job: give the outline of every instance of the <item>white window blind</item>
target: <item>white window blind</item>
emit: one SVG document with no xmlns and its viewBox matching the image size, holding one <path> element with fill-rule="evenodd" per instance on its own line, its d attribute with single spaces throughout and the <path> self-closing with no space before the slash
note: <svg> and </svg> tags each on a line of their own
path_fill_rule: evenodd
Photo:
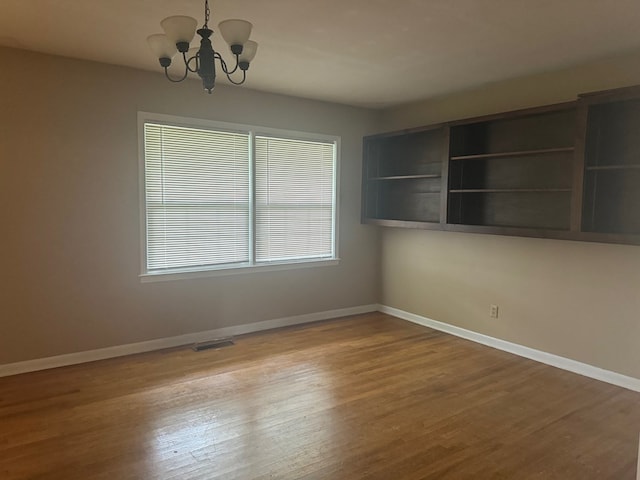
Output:
<svg viewBox="0 0 640 480">
<path fill-rule="evenodd" d="M 249 263 L 249 134 L 224 132 L 160 124 L 144 123 L 144 149 L 146 220 L 146 266 L 148 272 L 169 269 Z"/>
<path fill-rule="evenodd" d="M 204 271 L 255 268 L 290 268 L 292 263 L 316 262 L 323 264 L 336 262 L 337 156 L 339 139 L 302 133 L 249 127 L 145 113 L 139 113 L 141 131 L 141 166 L 143 170 L 143 252 L 142 273 L 143 281 L 181 276 L 200 276 Z"/>
<path fill-rule="evenodd" d="M 255 231 L 256 262 L 268 262 L 325 257 L 330 258 L 334 256 L 334 210 L 335 160 L 334 143 L 305 141 L 263 136 L 255 136 Z"/>
</svg>

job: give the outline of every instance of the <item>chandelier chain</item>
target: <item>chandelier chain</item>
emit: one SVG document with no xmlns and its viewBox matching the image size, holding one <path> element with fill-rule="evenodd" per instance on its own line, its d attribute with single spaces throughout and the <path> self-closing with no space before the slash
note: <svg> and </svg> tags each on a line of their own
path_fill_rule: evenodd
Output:
<svg viewBox="0 0 640 480">
<path fill-rule="evenodd" d="M 208 28 L 208 23 L 210 16 L 210 12 L 209 1 L 207 0 L 205 0 L 205 20 L 204 27 L 207 28 Z"/>
</svg>

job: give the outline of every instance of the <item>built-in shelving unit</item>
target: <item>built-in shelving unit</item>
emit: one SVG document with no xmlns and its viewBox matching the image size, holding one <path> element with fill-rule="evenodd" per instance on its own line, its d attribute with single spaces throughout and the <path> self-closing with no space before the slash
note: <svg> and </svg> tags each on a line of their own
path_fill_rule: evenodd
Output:
<svg viewBox="0 0 640 480">
<path fill-rule="evenodd" d="M 578 101 L 454 122 L 442 125 L 367 137 L 364 142 L 363 194 L 363 222 L 386 226 L 400 226 L 512 235 L 640 244 L 640 86 L 627 89 L 583 95 Z"/>
<path fill-rule="evenodd" d="M 446 147 L 443 128 L 433 128 L 419 131 L 405 132 L 377 137 L 365 138 L 364 145 L 365 153 L 363 183 L 363 222 L 383 224 L 387 221 L 400 222 L 419 222 L 427 224 L 440 224 L 442 211 L 443 175 L 443 160 L 446 160 Z"/>
<path fill-rule="evenodd" d="M 450 138 L 449 202 L 448 223 L 462 225 L 564 230 L 570 229 L 570 209 L 572 186 L 572 176 L 571 172 L 575 135 L 573 126 L 575 122 L 575 104 L 558 106 L 556 110 L 492 117 L 485 120 L 456 124 L 451 127 Z"/>
<path fill-rule="evenodd" d="M 587 139 L 585 143 L 585 167 L 582 227 L 584 231 L 611 234 L 640 234 L 640 98 L 631 98 L 627 100 L 590 104 L 588 108 Z"/>
</svg>

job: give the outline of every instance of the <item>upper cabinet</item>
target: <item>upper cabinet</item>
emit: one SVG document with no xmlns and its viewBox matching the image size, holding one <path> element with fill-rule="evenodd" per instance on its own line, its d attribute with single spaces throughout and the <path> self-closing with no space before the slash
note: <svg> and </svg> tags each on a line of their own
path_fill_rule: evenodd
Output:
<svg viewBox="0 0 640 480">
<path fill-rule="evenodd" d="M 454 122 L 448 124 L 366 137 L 364 142 L 362 222 L 384 225 L 567 239 L 640 244 L 640 87 L 630 88 L 584 95 L 578 101 Z"/>
<path fill-rule="evenodd" d="M 442 197 L 445 193 L 442 180 L 446 177 L 446 156 L 447 148 L 444 127 L 437 127 L 418 131 L 370 137 L 364 139 L 363 192 L 363 221 L 370 223 L 402 225 L 418 222 L 423 224 L 440 223 L 444 213 Z"/>
<path fill-rule="evenodd" d="M 575 135 L 575 104 L 558 106 L 548 111 L 533 111 L 484 120 L 452 125 L 450 135 L 448 224 L 499 227 L 512 227 L 551 230 L 570 230 L 572 179 Z"/>
<path fill-rule="evenodd" d="M 628 99 L 610 98 L 591 96 L 584 96 L 587 112 L 587 122 L 584 153 L 584 202 L 582 208 L 582 231 L 606 234 L 640 235 L 640 99 L 633 95 Z M 640 96 L 640 91 L 634 92 Z"/>
</svg>

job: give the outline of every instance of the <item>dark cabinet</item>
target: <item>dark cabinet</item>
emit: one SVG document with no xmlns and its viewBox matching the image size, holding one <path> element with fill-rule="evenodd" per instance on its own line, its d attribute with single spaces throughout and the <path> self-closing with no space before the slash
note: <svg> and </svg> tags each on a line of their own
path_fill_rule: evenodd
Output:
<svg viewBox="0 0 640 480">
<path fill-rule="evenodd" d="M 585 146 L 584 179 L 584 199 L 582 213 L 582 227 L 583 231 L 610 234 L 640 234 L 640 99 L 625 100 L 589 105 Z"/>
<path fill-rule="evenodd" d="M 575 105 L 560 106 L 555 110 L 522 114 L 451 126 L 448 224 L 479 225 L 499 227 L 521 227 L 538 229 L 569 230 L 572 183 L 572 171 L 575 136 Z"/>
<path fill-rule="evenodd" d="M 381 225 L 444 229 L 448 230 L 640 244 L 640 87 L 583 95 L 578 101 L 454 122 L 448 124 L 364 137 L 363 197 L 362 222 Z"/>
<path fill-rule="evenodd" d="M 443 173 L 446 169 L 446 156 L 447 148 L 444 128 L 432 128 L 420 131 L 365 138 L 364 145 L 365 155 L 363 172 L 363 219 L 372 223 L 379 221 L 435 223 L 441 222 L 444 204 L 442 198 L 446 191 L 443 185 Z"/>
</svg>

